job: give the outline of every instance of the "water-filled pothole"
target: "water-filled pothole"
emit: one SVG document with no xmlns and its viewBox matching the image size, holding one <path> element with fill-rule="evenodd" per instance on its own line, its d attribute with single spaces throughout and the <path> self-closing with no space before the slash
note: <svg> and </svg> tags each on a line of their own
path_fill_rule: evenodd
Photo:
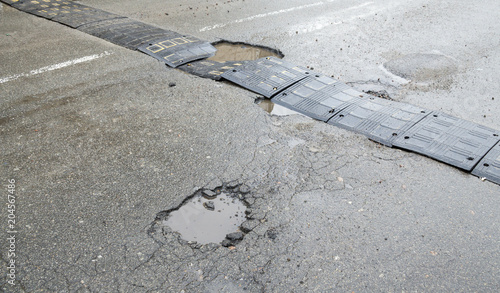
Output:
<svg viewBox="0 0 500 293">
<path fill-rule="evenodd" d="M 244 196 L 236 190 L 232 190 L 225 188 L 221 188 L 214 190 L 205 190 L 196 192 L 191 198 L 183 203 L 179 208 L 169 212 L 163 217 L 161 225 L 170 227 L 171 230 L 180 233 L 182 239 L 189 241 L 194 241 L 200 244 L 219 243 L 225 239 L 228 234 L 234 233 L 239 231 L 239 227 L 246 219 L 246 204 L 240 199 Z"/>
<path fill-rule="evenodd" d="M 256 60 L 265 57 L 274 56 L 272 57 L 282 58 L 284 57 L 283 53 L 278 50 L 262 46 L 252 45 L 240 42 L 221 41 L 212 44 L 217 50 L 216 54 L 212 57 L 207 59 L 210 60 L 220 62 L 231 61 L 235 61 Z"/>
<path fill-rule="evenodd" d="M 272 115 L 281 116 L 285 116 L 297 114 L 302 115 L 302 114 L 274 103 L 271 100 L 267 99 L 260 99 L 255 102 L 259 105 L 259 106 L 267 112 Z"/>
</svg>

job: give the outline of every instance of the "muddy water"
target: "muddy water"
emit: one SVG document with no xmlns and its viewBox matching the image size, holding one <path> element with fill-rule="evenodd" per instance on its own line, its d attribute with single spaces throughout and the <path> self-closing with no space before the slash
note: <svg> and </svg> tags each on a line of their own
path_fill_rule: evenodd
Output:
<svg viewBox="0 0 500 293">
<path fill-rule="evenodd" d="M 221 193 L 215 198 L 210 200 L 200 196 L 196 196 L 176 211 L 171 212 L 168 218 L 163 221 L 163 225 L 169 226 L 174 231 L 179 232 L 183 240 L 191 241 L 195 241 L 201 244 L 215 243 L 219 243 L 224 240 L 226 235 L 233 232 L 237 232 L 238 228 L 245 219 L 245 213 L 246 207 L 240 200 L 225 193 Z M 206 207 L 212 207 L 213 204 L 213 210 Z"/>
<path fill-rule="evenodd" d="M 231 61 L 256 60 L 260 58 L 271 56 L 279 58 L 284 57 L 278 51 L 268 48 L 241 43 L 220 42 L 213 44 L 217 49 L 216 55 L 207 59 L 209 60 L 218 61 L 218 62 Z"/>
</svg>

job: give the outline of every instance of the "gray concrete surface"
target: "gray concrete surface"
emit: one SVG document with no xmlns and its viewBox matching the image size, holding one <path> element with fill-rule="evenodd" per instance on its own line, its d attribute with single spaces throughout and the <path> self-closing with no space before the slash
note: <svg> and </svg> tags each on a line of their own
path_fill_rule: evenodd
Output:
<svg viewBox="0 0 500 293">
<path fill-rule="evenodd" d="M 449 292 L 496 292 L 500 287 L 500 187 L 420 155 L 381 146 L 355 134 L 300 116 L 272 117 L 254 104 L 255 94 L 227 83 L 198 78 L 166 67 L 150 57 L 3 5 L 0 11 L 0 81 L 0 123 L 2 195 L 9 178 L 16 178 L 17 271 L 15 287 L 7 284 L 7 233 L 1 232 L 2 290 L 8 292 Z M 256 43 L 283 50 L 286 60 L 336 77 L 360 89 L 385 89 L 396 99 L 500 129 L 500 67 L 500 3 L 491 0 L 471 1 L 309 1 L 103 1 L 87 0 L 82 3 L 176 31 L 188 33 L 210 41 L 226 39 Z M 212 245 L 194 247 L 181 241 L 178 235 L 153 224 L 158 212 L 177 206 L 197 189 L 235 180 L 251 187 L 252 219 L 244 224 L 254 229 L 233 249 Z M 425 78 L 409 81 L 390 74 L 382 65 L 398 58 L 411 58 L 400 66 L 415 66 L 414 54 L 435 54 L 447 57 L 445 70 L 437 62 L 422 66 Z M 6 196 L 2 197 L 1 225 L 4 232 L 7 224 Z M 63 62 L 96 55 L 92 60 L 62 67 Z"/>
</svg>

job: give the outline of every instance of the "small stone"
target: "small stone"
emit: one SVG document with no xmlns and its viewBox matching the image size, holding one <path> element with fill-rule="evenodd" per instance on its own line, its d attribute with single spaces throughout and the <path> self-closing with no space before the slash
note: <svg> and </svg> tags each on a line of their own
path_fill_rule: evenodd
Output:
<svg viewBox="0 0 500 293">
<path fill-rule="evenodd" d="M 223 182 L 219 179 L 217 178 L 213 178 L 205 187 L 206 189 L 211 190 L 215 190 L 222 187 L 223 186 Z"/>
<path fill-rule="evenodd" d="M 246 185 L 242 185 L 239 190 L 241 192 L 239 193 L 246 194 L 250 192 L 250 188 Z"/>
<path fill-rule="evenodd" d="M 215 243 L 210 243 L 206 245 L 203 245 L 199 248 L 201 252 L 207 252 L 216 250 L 219 246 Z"/>
<path fill-rule="evenodd" d="M 239 229 L 244 232 L 247 233 L 248 233 L 253 230 L 253 229 L 259 225 L 258 221 L 254 220 L 247 220 L 240 225 Z"/>
<path fill-rule="evenodd" d="M 226 235 L 226 239 L 233 241 L 238 241 L 243 239 L 244 238 L 244 234 L 241 232 L 234 232 Z"/>
<path fill-rule="evenodd" d="M 266 236 L 271 239 L 273 240 L 277 238 L 278 234 L 276 230 L 272 229 L 270 229 L 266 232 Z"/>
<path fill-rule="evenodd" d="M 309 147 L 309 150 L 314 153 L 316 153 L 320 151 L 318 148 L 313 147 Z"/>
<path fill-rule="evenodd" d="M 255 199 L 253 198 L 245 198 L 245 202 L 249 205 L 253 205 L 255 203 Z"/>
<path fill-rule="evenodd" d="M 228 188 L 233 189 L 237 187 L 238 187 L 239 184 L 237 180 L 236 180 L 229 182 L 227 185 Z"/>
<path fill-rule="evenodd" d="M 202 196 L 206 198 L 207 199 L 214 199 L 217 195 L 214 191 L 210 190 L 203 190 L 202 192 Z"/>
<path fill-rule="evenodd" d="M 232 246 L 232 242 L 230 240 L 226 239 L 222 241 L 221 244 L 223 247 L 227 247 Z"/>
<path fill-rule="evenodd" d="M 210 201 L 203 203 L 203 205 L 207 210 L 214 211 L 215 209 L 215 207 L 214 202 Z"/>
<path fill-rule="evenodd" d="M 176 83 L 172 82 L 170 82 L 169 85 L 169 87 L 175 87 L 176 85 Z"/>
</svg>

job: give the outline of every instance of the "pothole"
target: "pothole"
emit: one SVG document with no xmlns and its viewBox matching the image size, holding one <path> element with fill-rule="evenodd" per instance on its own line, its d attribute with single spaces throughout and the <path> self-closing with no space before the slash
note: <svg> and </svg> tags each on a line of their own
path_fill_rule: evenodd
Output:
<svg viewBox="0 0 500 293">
<path fill-rule="evenodd" d="M 269 99 L 259 99 L 255 101 L 259 106 L 267 112 L 272 115 L 281 116 L 295 115 L 296 114 L 302 115 L 302 114 L 274 103 Z"/>
<path fill-rule="evenodd" d="M 167 227 L 172 231 L 179 233 L 181 238 L 186 241 L 199 244 L 220 243 L 224 246 L 230 246 L 235 244 L 242 240 L 245 234 L 241 231 L 239 227 L 246 219 L 246 213 L 248 202 L 245 202 L 245 196 L 249 190 L 245 185 L 226 185 L 213 190 L 205 189 L 199 190 L 189 197 L 178 207 L 167 211 L 161 212 L 157 215 L 157 219 L 161 227 Z"/>
<path fill-rule="evenodd" d="M 279 58 L 283 58 L 284 54 L 279 50 L 263 46 L 250 44 L 242 42 L 235 42 L 224 40 L 212 43 L 212 45 L 217 48 L 217 50 L 214 56 L 209 58 L 195 61 L 176 67 L 178 69 L 197 76 L 205 78 L 209 78 L 217 81 L 222 80 L 221 74 L 228 70 L 235 68 L 250 61 L 265 57 L 273 56 Z"/>
<path fill-rule="evenodd" d="M 234 61 L 239 61 L 256 60 L 265 57 L 274 56 L 272 57 L 282 58 L 285 56 L 281 51 L 263 46 L 253 45 L 241 42 L 222 41 L 211 44 L 217 49 L 216 54 L 212 57 L 206 59 L 219 62 Z"/>
<path fill-rule="evenodd" d="M 384 90 L 374 91 L 376 90 L 367 90 L 366 93 L 380 98 L 389 100 L 394 101 L 394 99 L 392 99 L 388 92 Z"/>
<path fill-rule="evenodd" d="M 365 81 L 360 81 L 346 82 L 346 84 L 352 87 L 357 90 L 380 98 L 389 100 L 393 101 L 397 100 L 397 88 L 391 85 L 383 83 L 379 80 L 369 80 Z"/>
</svg>

